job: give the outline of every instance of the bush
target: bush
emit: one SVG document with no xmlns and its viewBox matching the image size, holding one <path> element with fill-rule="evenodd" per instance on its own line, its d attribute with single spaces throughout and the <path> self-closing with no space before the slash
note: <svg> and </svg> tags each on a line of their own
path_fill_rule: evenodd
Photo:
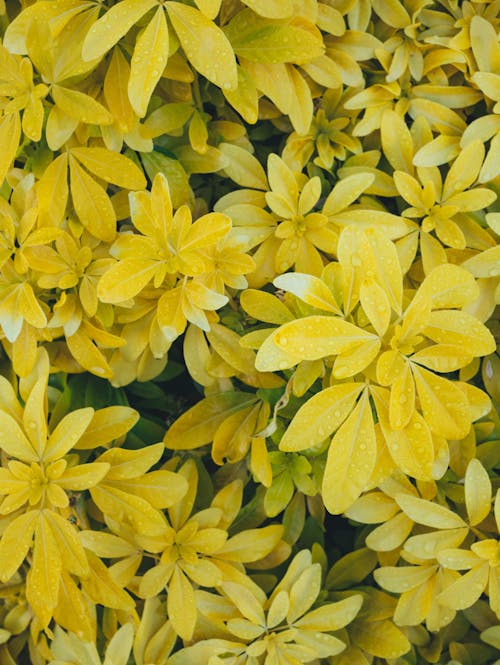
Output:
<svg viewBox="0 0 500 665">
<path fill-rule="evenodd" d="M 498 1 L 411 0 L 124 0 L 94 3 L 81 0 L 8 0 L 0 5 L 0 449 L 0 665 L 321 665 L 484 665 L 495 662 L 500 646 L 500 419 L 499 309 L 500 297 L 500 60 Z"/>
</svg>

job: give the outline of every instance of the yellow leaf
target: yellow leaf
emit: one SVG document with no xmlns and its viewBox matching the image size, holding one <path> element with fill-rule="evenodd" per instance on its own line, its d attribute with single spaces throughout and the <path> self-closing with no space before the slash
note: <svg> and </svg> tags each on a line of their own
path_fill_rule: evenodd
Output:
<svg viewBox="0 0 500 665">
<path fill-rule="evenodd" d="M 2 184 L 9 170 L 16 155 L 21 137 L 21 125 L 19 112 L 4 115 L 0 122 L 0 144 L 2 147 L 0 162 L 0 182 Z"/>
<path fill-rule="evenodd" d="M 398 430 L 405 428 L 408 424 L 415 410 L 415 385 L 409 364 L 405 363 L 403 368 L 392 384 L 389 405 L 389 419 L 391 427 Z"/>
<path fill-rule="evenodd" d="M 98 348 L 86 334 L 80 329 L 72 335 L 66 337 L 66 343 L 71 354 L 80 365 L 89 371 L 101 377 L 110 379 L 112 375 L 112 371 L 107 362 L 104 356 Z"/>
<path fill-rule="evenodd" d="M 469 348 L 446 343 L 444 344 L 438 344 L 427 347 L 415 353 L 411 357 L 411 361 L 430 369 L 440 373 L 447 373 L 452 372 L 467 366 L 473 359 L 473 353 Z"/>
<path fill-rule="evenodd" d="M 280 348 L 300 359 L 309 360 L 314 360 L 328 356 L 346 352 L 363 343 L 374 340 L 375 336 L 340 318 L 323 316 L 309 316 L 282 325 L 273 336 L 274 343 Z M 262 350 L 261 346 L 258 356 Z"/>
<path fill-rule="evenodd" d="M 37 522 L 40 514 L 40 510 L 32 510 L 17 517 L 7 525 L 3 533 L 0 543 L 0 578 L 3 583 L 7 582 L 16 572 L 24 560 L 31 546 Z"/>
<path fill-rule="evenodd" d="M 251 8 L 255 13 L 267 18 L 276 19 L 284 19 L 292 16 L 294 9 L 293 0 L 244 0 L 244 4 Z"/>
<path fill-rule="evenodd" d="M 169 586 L 167 598 L 167 611 L 172 625 L 174 629 L 181 638 L 185 640 L 190 640 L 194 630 L 197 614 L 196 603 L 193 588 L 184 574 L 177 565 L 175 566 Z"/>
<path fill-rule="evenodd" d="M 222 464 L 226 461 L 233 463 L 237 462 L 245 457 L 251 443 L 252 435 L 255 434 L 256 424 L 260 408 L 260 404 L 256 404 L 236 412 L 224 420 L 218 428 L 213 438 L 212 455 L 213 460 L 218 464 Z"/>
<path fill-rule="evenodd" d="M 45 447 L 43 458 L 45 462 L 55 461 L 68 453 L 86 430 L 92 419 L 94 414 L 94 409 L 90 407 L 78 409 L 67 414 L 58 424 L 50 436 Z"/>
<path fill-rule="evenodd" d="M 333 438 L 329 449 L 322 486 L 323 500 L 328 511 L 334 514 L 340 514 L 356 500 L 369 480 L 376 460 L 377 451 L 373 419 L 367 391 L 348 417 L 337 431 Z"/>
<path fill-rule="evenodd" d="M 352 642 L 360 647 L 369 654 L 377 657 L 390 659 L 399 657 L 410 651 L 411 645 L 404 633 L 395 626 L 390 620 L 378 621 L 367 621 L 357 620 L 349 629 L 349 634 Z"/>
<path fill-rule="evenodd" d="M 348 176 L 337 182 L 325 201 L 323 208 L 323 213 L 330 217 L 344 210 L 358 199 L 361 194 L 374 182 L 374 177 L 372 173 L 367 173 L 363 172 Z"/>
<path fill-rule="evenodd" d="M 411 23 L 410 17 L 404 6 L 397 0 L 372 0 L 372 5 L 374 10 L 384 23 L 394 28 L 404 28 Z"/>
<path fill-rule="evenodd" d="M 66 469 L 62 476 L 54 481 L 58 485 L 63 488 L 75 491 L 81 491 L 89 488 L 95 485 L 102 480 L 109 470 L 109 465 L 105 463 L 95 462 L 86 464 L 82 464 Z"/>
<path fill-rule="evenodd" d="M 323 441 L 342 424 L 351 412 L 363 387 L 362 383 L 347 383 L 326 388 L 315 395 L 302 405 L 290 423 L 280 442 L 279 449 L 289 452 L 295 452 L 315 446 Z"/>
<path fill-rule="evenodd" d="M 215 243 L 226 235 L 229 231 L 231 227 L 231 221 L 229 217 L 221 213 L 213 212 L 202 216 L 193 223 L 185 237 L 181 247 L 181 252 L 191 251 L 204 248 Z"/>
<path fill-rule="evenodd" d="M 255 289 L 247 289 L 240 294 L 240 303 L 243 309 L 253 318 L 267 323 L 280 324 L 293 320 L 293 315 L 286 305 L 277 297 L 264 291 L 260 291 Z"/>
<path fill-rule="evenodd" d="M 74 208 L 81 222 L 93 236 L 106 242 L 112 242 L 116 234 L 116 217 L 112 204 L 106 192 L 96 181 L 85 172 L 74 158 L 70 156 L 71 192 Z"/>
<path fill-rule="evenodd" d="M 484 467 L 478 459 L 474 458 L 468 464 L 465 476 L 465 499 L 468 518 L 470 526 L 475 526 L 484 520 L 489 514 L 491 509 L 492 491 L 491 482 L 487 472 Z"/>
<path fill-rule="evenodd" d="M 413 364 L 412 368 L 423 415 L 432 432 L 442 435 L 446 438 L 459 439 L 467 435 L 471 422 L 470 409 L 464 394 L 451 382 Z"/>
<path fill-rule="evenodd" d="M 360 302 L 363 309 L 378 335 L 383 336 L 387 330 L 391 317 L 391 306 L 385 290 L 372 278 L 365 278 L 361 284 L 359 294 Z"/>
<path fill-rule="evenodd" d="M 289 117 L 295 131 L 301 135 L 305 135 L 309 130 L 313 117 L 314 110 L 311 92 L 309 86 L 304 78 L 294 66 L 290 65 L 286 65 L 288 70 L 292 97 L 290 106 L 288 110 Z"/>
<path fill-rule="evenodd" d="M 86 554 L 90 568 L 90 573 L 88 577 L 82 579 L 82 588 L 92 601 L 107 607 L 130 612 L 134 610 L 135 604 L 132 598 L 114 582 L 105 564 L 96 556 L 88 550 Z"/>
<path fill-rule="evenodd" d="M 404 512 L 415 522 L 437 529 L 454 529 L 467 526 L 460 516 L 449 509 L 436 503 L 410 495 L 400 493 L 396 495 L 396 500 Z"/>
<path fill-rule="evenodd" d="M 0 426 L 2 433 L 2 448 L 8 455 L 19 459 L 26 462 L 34 462 L 38 461 L 39 457 L 14 418 L 5 412 L 0 410 Z"/>
<path fill-rule="evenodd" d="M 284 274 L 279 276 L 273 280 L 273 284 L 278 288 L 292 293 L 299 298 L 312 307 L 337 314 L 342 314 L 333 294 L 324 281 L 314 275 L 310 275 L 303 273 L 294 272 Z M 278 321 L 268 321 L 271 322 L 278 323 Z"/>
<path fill-rule="evenodd" d="M 117 43 L 140 18 L 150 9 L 156 4 L 156 0 L 124 0 L 115 5 L 95 23 L 90 29 L 85 38 L 82 51 L 82 60 L 88 61 L 102 56 Z"/>
<path fill-rule="evenodd" d="M 149 23 L 137 39 L 131 62 L 130 76 L 128 84 L 128 94 L 132 107 L 139 117 L 145 117 L 151 96 L 167 64 L 169 49 L 169 33 L 163 6 L 160 5 Z"/>
<path fill-rule="evenodd" d="M 35 529 L 35 540 L 32 563 L 26 581 L 26 597 L 33 611 L 43 627 L 48 626 L 58 599 L 58 594 L 62 569 L 62 561 L 60 552 L 50 526 L 42 510 Z"/>
<path fill-rule="evenodd" d="M 78 533 L 75 527 L 64 518 L 52 510 L 44 510 L 43 513 L 44 518 L 50 527 L 56 544 L 62 559 L 62 564 L 65 570 L 79 576 L 87 576 L 89 568 L 84 550 L 78 538 Z"/>
<path fill-rule="evenodd" d="M 319 631 L 336 631 L 351 623 L 358 613 L 363 603 L 363 598 L 360 594 L 356 594 L 334 603 L 329 603 L 309 612 L 303 617 L 294 623 L 295 627 L 308 630 Z"/>
<path fill-rule="evenodd" d="M 454 111 L 436 102 L 430 100 L 414 98 L 410 101 L 409 112 L 413 119 L 421 116 L 427 119 L 433 129 L 440 133 L 453 136 L 461 136 L 466 128 L 465 121 Z"/>
<path fill-rule="evenodd" d="M 298 18 L 287 21 L 273 21 L 255 14 L 250 9 L 244 9 L 236 14 L 234 18 L 230 21 L 225 31 L 237 55 L 251 61 L 267 64 L 294 63 L 301 64 L 323 54 L 324 48 L 320 32 L 311 24 L 303 19 Z"/>
<path fill-rule="evenodd" d="M 210 442 L 222 422 L 232 414 L 255 403 L 257 399 L 249 393 L 233 392 L 225 392 L 209 396 L 187 411 L 176 420 L 166 433 L 164 439 L 165 447 L 175 450 L 182 449 L 192 449 L 200 447 Z"/>
<path fill-rule="evenodd" d="M 107 647 L 103 665 L 127 665 L 134 638 L 134 627 L 132 623 L 126 623 L 119 628 L 114 634 Z"/>
<path fill-rule="evenodd" d="M 466 609 L 475 603 L 479 598 L 488 582 L 489 568 L 489 563 L 485 562 L 478 565 L 457 580 L 449 586 L 437 596 L 437 601 L 446 606 L 458 610 Z"/>
<path fill-rule="evenodd" d="M 217 558 L 224 560 L 236 562 L 247 563 L 256 561 L 268 555 L 279 543 L 283 533 L 283 525 L 271 525 L 262 528 L 243 531 L 228 539 L 223 547 L 217 551 Z"/>
<path fill-rule="evenodd" d="M 315 601 L 321 589 L 321 567 L 319 563 L 314 563 L 302 572 L 289 589 L 290 606 L 286 617 L 289 624 L 293 624 L 298 619 L 307 612 Z"/>
<path fill-rule="evenodd" d="M 428 167 L 439 166 L 448 163 L 456 157 L 460 151 L 460 139 L 456 136 L 440 135 L 417 150 L 413 159 L 413 164 L 418 167 Z"/>
<path fill-rule="evenodd" d="M 195 69 L 210 81 L 224 90 L 233 90 L 237 88 L 238 80 L 235 56 L 230 43 L 223 31 L 214 23 L 195 8 L 176 2 L 170 1 L 166 6 L 169 18 L 172 24 L 186 56 Z"/>
<path fill-rule="evenodd" d="M 125 156 L 100 147 L 77 147 L 71 149 L 71 154 L 90 171 L 99 178 L 123 188 L 128 189 L 144 189 L 146 186 L 146 180 L 142 172 L 130 159 Z"/>
<path fill-rule="evenodd" d="M 157 264 L 149 259 L 136 259 L 129 258 L 120 261 L 110 268 L 101 278 L 98 285 L 98 297 L 102 302 L 111 303 L 117 303 L 122 302 L 136 296 L 150 281 L 158 269 Z"/>
<path fill-rule="evenodd" d="M 466 349 L 475 356 L 489 355 L 495 351 L 496 345 L 495 339 L 487 327 L 476 318 L 466 312 L 458 311 L 447 311 L 441 310 L 431 312 L 427 323 L 422 332 L 433 341 L 443 344 L 450 344 Z"/>
<path fill-rule="evenodd" d="M 55 103 L 61 111 L 71 118 L 87 124 L 106 125 L 112 124 L 113 120 L 113 116 L 104 106 L 88 95 L 77 90 L 52 84 L 51 93 Z"/>
<path fill-rule="evenodd" d="M 247 150 L 239 146 L 228 143 L 220 143 L 218 146 L 219 150 L 229 159 L 229 164 L 225 169 L 225 173 L 235 182 L 241 186 L 263 190 L 267 190 L 268 186 L 266 175 L 264 170 L 257 158 Z"/>
<path fill-rule="evenodd" d="M 467 526 L 462 528 L 450 529 L 421 534 L 408 538 L 404 545 L 404 550 L 416 557 L 423 559 L 435 559 L 441 550 L 459 547 L 464 540 L 468 532 Z"/>
<path fill-rule="evenodd" d="M 351 507 L 343 512 L 348 518 L 364 524 L 373 524 L 385 522 L 395 515 L 399 510 L 398 506 L 392 498 L 380 491 L 373 491 L 365 494 L 358 498 Z"/>
<path fill-rule="evenodd" d="M 253 79 L 246 70 L 239 65 L 237 65 L 238 84 L 236 89 L 232 90 L 222 90 L 226 99 L 238 112 L 242 116 L 244 120 L 250 124 L 255 124 L 258 118 L 258 94 L 256 85 Z"/>
<path fill-rule="evenodd" d="M 422 283 L 418 291 L 419 295 L 427 295 L 431 300 L 431 305 L 433 309 L 459 308 L 476 299 L 479 295 L 479 288 L 472 275 L 463 268 L 449 263 L 445 263 L 434 268 L 426 277 Z"/>
<path fill-rule="evenodd" d="M 414 525 L 413 521 L 403 513 L 399 513 L 384 523 L 378 526 L 372 531 L 368 535 L 365 540 L 367 547 L 377 552 L 391 552 L 401 546 L 405 541 L 412 530 Z"/>
<path fill-rule="evenodd" d="M 414 169 L 413 164 L 413 141 L 409 130 L 401 115 L 392 110 L 388 109 L 383 112 L 380 130 L 382 147 L 386 158 L 394 169 L 411 175 Z"/>
<path fill-rule="evenodd" d="M 130 67 L 120 48 L 116 47 L 113 52 L 104 80 L 103 87 L 104 98 L 108 107 L 114 118 L 115 122 L 120 130 L 125 133 L 131 131 L 134 125 L 136 116 L 128 98 L 127 85 L 130 75 Z"/>
<path fill-rule="evenodd" d="M 134 409 L 124 406 L 111 406 L 99 410 L 95 412 L 87 428 L 83 434 L 73 446 L 78 450 L 94 448 L 108 444 L 114 440 L 118 439 L 124 435 L 135 425 L 139 418 L 138 412 Z"/>
<path fill-rule="evenodd" d="M 129 526 L 141 534 L 153 536 L 161 534 L 165 531 L 165 521 L 163 517 L 149 502 L 142 498 L 129 493 L 104 482 L 90 489 L 92 497 L 95 503 L 103 513 L 108 515 L 117 521 Z"/>
</svg>

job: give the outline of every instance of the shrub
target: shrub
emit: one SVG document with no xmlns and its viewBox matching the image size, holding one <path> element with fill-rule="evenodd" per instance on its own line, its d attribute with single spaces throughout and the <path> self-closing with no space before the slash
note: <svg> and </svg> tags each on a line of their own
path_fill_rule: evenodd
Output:
<svg viewBox="0 0 500 665">
<path fill-rule="evenodd" d="M 9 0 L 0 5 L 0 665 L 321 665 L 484 665 L 495 662 L 500 646 L 500 419 L 499 305 L 500 301 L 500 90 L 499 1 L 410 0 L 108 0 Z"/>
</svg>

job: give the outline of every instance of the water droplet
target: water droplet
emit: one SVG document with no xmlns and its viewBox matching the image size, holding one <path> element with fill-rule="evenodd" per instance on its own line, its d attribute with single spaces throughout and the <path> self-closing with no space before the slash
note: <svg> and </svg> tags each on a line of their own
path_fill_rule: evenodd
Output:
<svg viewBox="0 0 500 665">
<path fill-rule="evenodd" d="M 402 394 L 399 398 L 399 403 L 401 404 L 405 404 L 407 402 L 407 398 L 406 395 Z"/>
</svg>

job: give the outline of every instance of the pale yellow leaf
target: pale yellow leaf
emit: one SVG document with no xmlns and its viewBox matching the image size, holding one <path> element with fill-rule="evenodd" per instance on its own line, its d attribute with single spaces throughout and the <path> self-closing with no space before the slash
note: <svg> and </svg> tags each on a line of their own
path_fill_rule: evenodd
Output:
<svg viewBox="0 0 500 665">
<path fill-rule="evenodd" d="M 235 56 L 229 40 L 221 29 L 198 10 L 192 7 L 176 2 L 170 1 L 166 6 L 168 15 L 186 56 L 195 69 L 213 83 L 223 89 L 230 90 L 236 89 L 238 80 Z"/>
<path fill-rule="evenodd" d="M 167 64 L 169 45 L 169 32 L 163 7 L 160 5 L 149 23 L 137 39 L 131 62 L 130 76 L 128 84 L 128 94 L 132 107 L 139 117 L 145 116 L 151 96 Z"/>
<path fill-rule="evenodd" d="M 376 458 L 377 452 L 373 418 L 367 392 L 363 397 L 335 434 L 330 445 L 322 486 L 323 499 L 326 507 L 331 513 L 336 514 L 342 513 L 346 509 L 358 498 L 372 473 Z"/>
</svg>

